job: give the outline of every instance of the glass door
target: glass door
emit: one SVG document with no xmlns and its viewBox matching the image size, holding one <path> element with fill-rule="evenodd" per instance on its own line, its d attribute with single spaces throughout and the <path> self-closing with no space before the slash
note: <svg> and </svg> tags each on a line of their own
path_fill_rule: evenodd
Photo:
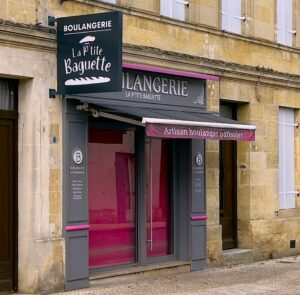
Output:
<svg viewBox="0 0 300 295">
<path fill-rule="evenodd" d="M 89 199 L 89 222 L 90 226 L 89 239 L 89 265 L 91 269 L 132 263 L 136 262 L 136 203 L 135 180 L 135 154 L 134 131 L 89 129 L 88 158 L 89 156 L 89 181 L 88 185 Z"/>
<path fill-rule="evenodd" d="M 147 254 L 148 258 L 171 255 L 173 254 L 172 231 L 172 208 L 171 189 L 170 148 L 171 140 L 153 139 L 149 139 L 146 147 L 147 167 L 147 237 Z"/>
</svg>

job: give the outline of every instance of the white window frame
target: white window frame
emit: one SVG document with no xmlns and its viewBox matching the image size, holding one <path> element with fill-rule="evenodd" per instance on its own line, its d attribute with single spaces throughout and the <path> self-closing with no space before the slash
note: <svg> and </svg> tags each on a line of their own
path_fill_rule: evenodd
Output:
<svg viewBox="0 0 300 295">
<path fill-rule="evenodd" d="M 222 0 L 221 7 L 221 20 L 222 30 L 238 34 L 241 34 L 241 25 L 242 21 L 246 21 L 246 16 L 242 16 L 241 4 L 241 0 Z"/>
<path fill-rule="evenodd" d="M 176 19 L 183 21 L 185 20 L 186 10 L 187 5 L 188 7 L 189 1 L 187 0 L 160 0 L 160 14 L 164 16 Z"/>
<path fill-rule="evenodd" d="M 292 46 L 293 42 L 293 37 L 296 33 L 297 32 L 293 30 L 292 24 L 293 26 L 293 0 L 277 0 L 277 42 L 284 45 L 291 46 Z"/>
<path fill-rule="evenodd" d="M 279 209 L 289 209 L 296 208 L 296 197 L 298 193 L 295 187 L 295 138 L 294 134 L 296 125 L 294 119 L 294 109 L 279 107 L 279 134 L 278 138 L 279 144 Z"/>
<path fill-rule="evenodd" d="M 104 2 L 112 4 L 116 4 L 117 0 L 101 0 Z"/>
</svg>

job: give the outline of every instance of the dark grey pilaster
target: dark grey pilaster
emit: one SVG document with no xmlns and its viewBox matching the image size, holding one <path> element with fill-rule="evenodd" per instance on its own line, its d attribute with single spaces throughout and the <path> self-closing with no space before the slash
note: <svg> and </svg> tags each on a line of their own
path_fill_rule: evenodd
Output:
<svg viewBox="0 0 300 295">
<path fill-rule="evenodd" d="M 206 264 L 206 202 L 205 198 L 206 194 L 205 185 L 205 140 L 192 140 L 191 145 L 191 186 L 190 184 L 191 192 L 190 222 L 191 240 L 191 250 L 192 270 L 196 270 L 204 268 Z"/>
<path fill-rule="evenodd" d="M 87 148 L 88 120 L 85 113 L 76 112 L 71 105 L 70 109 L 65 100 L 64 137 L 64 176 L 63 180 L 64 190 L 64 216 L 66 247 L 66 279 L 65 288 L 68 290 L 87 287 L 89 286 L 88 248 L 88 210 L 87 187 L 87 168 L 88 163 L 87 158 Z"/>
</svg>

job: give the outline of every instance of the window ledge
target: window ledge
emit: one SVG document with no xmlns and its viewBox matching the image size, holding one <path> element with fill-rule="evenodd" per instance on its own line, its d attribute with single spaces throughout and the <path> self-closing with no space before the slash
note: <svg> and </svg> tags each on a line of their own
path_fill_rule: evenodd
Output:
<svg viewBox="0 0 300 295">
<path fill-rule="evenodd" d="M 280 209 L 277 211 L 274 212 L 276 213 L 278 218 L 290 218 L 299 217 L 300 219 L 300 208 L 297 208 L 293 209 Z"/>
</svg>

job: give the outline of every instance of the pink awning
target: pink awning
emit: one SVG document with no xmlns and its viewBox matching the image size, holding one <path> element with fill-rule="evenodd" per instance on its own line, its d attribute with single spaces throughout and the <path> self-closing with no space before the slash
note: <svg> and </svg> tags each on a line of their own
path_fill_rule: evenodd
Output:
<svg viewBox="0 0 300 295">
<path fill-rule="evenodd" d="M 205 127 L 195 126 L 174 125 L 147 123 L 146 126 L 146 135 L 150 137 L 167 138 L 181 138 L 186 139 L 190 138 L 197 139 L 223 140 L 249 141 L 255 141 L 255 130 L 244 129 L 226 128 Z"/>
<path fill-rule="evenodd" d="M 256 127 L 253 125 L 248 125 L 223 117 L 218 114 L 202 110 L 193 109 L 177 110 L 170 108 L 159 109 L 150 107 L 117 105 L 105 104 L 95 99 L 81 99 L 89 111 L 90 110 L 98 117 L 103 117 L 114 120 L 120 121 L 145 127 L 146 129 L 146 135 L 150 137 L 165 138 L 199 139 L 220 140 L 251 141 L 255 141 L 255 133 Z M 99 110 L 89 108 L 87 103 L 97 105 L 101 108 Z M 81 105 L 80 109 L 84 108 Z"/>
<path fill-rule="evenodd" d="M 241 124 L 237 121 L 228 123 L 225 119 L 222 123 L 220 120 L 218 122 L 206 121 L 200 121 L 178 120 L 170 119 L 148 118 L 143 118 L 142 122 L 146 124 L 146 132 L 147 136 L 151 137 L 166 138 L 186 138 L 200 139 L 223 140 L 250 141 L 255 141 L 255 131 L 256 127 L 253 125 L 249 125 Z"/>
</svg>

